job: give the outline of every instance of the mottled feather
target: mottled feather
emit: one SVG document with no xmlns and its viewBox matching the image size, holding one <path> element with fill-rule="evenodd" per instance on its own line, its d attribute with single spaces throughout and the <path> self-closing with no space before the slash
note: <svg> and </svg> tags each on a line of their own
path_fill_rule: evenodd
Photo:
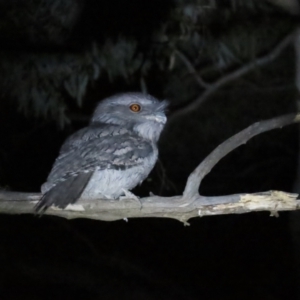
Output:
<svg viewBox="0 0 300 300">
<path fill-rule="evenodd" d="M 43 196 L 36 207 L 36 211 L 43 211 L 53 205 L 64 209 L 68 204 L 75 203 L 81 196 L 88 198 L 98 197 L 117 198 L 126 190 L 130 190 L 146 178 L 156 162 L 158 153 L 156 144 L 166 120 L 164 112 L 166 105 L 166 101 L 160 102 L 152 96 L 139 93 L 128 93 L 110 97 L 100 102 L 95 111 L 89 126 L 80 130 L 69 137 L 63 145 L 46 182 L 41 186 Z M 129 106 L 133 103 L 140 105 L 141 109 L 138 113 L 131 111 Z"/>
</svg>

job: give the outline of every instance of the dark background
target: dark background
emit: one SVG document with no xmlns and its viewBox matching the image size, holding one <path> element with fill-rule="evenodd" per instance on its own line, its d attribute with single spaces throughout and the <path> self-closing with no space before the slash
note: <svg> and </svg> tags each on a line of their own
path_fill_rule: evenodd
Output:
<svg viewBox="0 0 300 300">
<path fill-rule="evenodd" d="M 0 299 L 152 299 L 298 299 L 298 258 L 297 238 L 289 212 L 281 213 L 279 218 L 271 217 L 268 212 L 240 215 L 218 216 L 191 219 L 188 228 L 177 221 L 165 219 L 129 219 L 128 224 L 124 221 L 108 222 L 80 219 L 69 221 L 57 217 L 25 215 L 0 215 Z M 295 62 L 293 47 L 288 47 L 276 61 L 241 78 L 216 92 L 196 111 L 180 118 L 162 134 L 160 142 L 160 161 L 136 194 L 143 196 L 148 194 L 175 195 L 182 192 L 188 175 L 218 144 L 256 121 L 296 111 Z M 29 54 L 54 53 L 81 53 L 94 40 L 102 46 L 108 38 L 129 37 L 138 40 L 137 51 L 145 54 L 145 58 L 155 62 L 147 74 L 147 91 L 160 99 L 167 98 L 170 102 L 169 119 L 175 110 L 201 92 L 194 87 L 188 91 L 174 92 L 172 85 L 181 70 L 172 73 L 158 67 L 158 59 L 148 48 L 153 44 L 152 35 L 169 17 L 170 11 L 183 4 L 179 1 L 102 1 L 86 1 L 82 14 L 63 43 L 43 41 L 43 32 L 35 41 L 26 35 L 27 18 L 19 27 L 10 25 L 11 16 L 21 17 L 28 9 L 23 0 L 1 3 L 0 20 L 1 50 L 4 55 L 15 53 Z M 85 126 L 97 102 L 113 93 L 141 90 L 138 69 L 128 80 L 118 76 L 111 81 L 105 71 L 93 84 L 89 84 L 81 107 L 66 94 L 62 92 L 67 108 L 69 122 L 60 127 L 51 113 L 44 116 L 35 112 L 35 106 L 28 107 L 26 114 L 17 99 L 3 92 L 0 105 L 0 184 L 3 189 L 36 193 L 47 176 L 65 138 L 76 130 Z M 204 180 L 200 192 L 204 195 L 223 195 L 235 193 L 264 191 L 274 189 L 292 192 L 296 178 L 298 147 L 298 126 L 291 126 L 258 136 L 223 159 Z M 216 40 L 222 37 L 222 30 L 234 27 L 247 20 L 251 26 L 267 20 L 271 27 L 279 20 L 297 26 L 297 17 L 272 6 L 255 14 L 247 7 L 228 21 L 221 13 L 232 8 L 229 0 L 218 4 L 217 14 L 203 21 L 209 29 L 209 39 Z M 223 74 L 210 73 L 206 80 L 213 80 Z M 3 91 L 6 74 L 3 70 L 0 74 Z"/>
</svg>

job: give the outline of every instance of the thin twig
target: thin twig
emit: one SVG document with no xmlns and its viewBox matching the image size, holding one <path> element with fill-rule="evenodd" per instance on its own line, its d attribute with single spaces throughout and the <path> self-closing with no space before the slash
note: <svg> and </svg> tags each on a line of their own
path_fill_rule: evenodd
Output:
<svg viewBox="0 0 300 300">
<path fill-rule="evenodd" d="M 248 73 L 256 68 L 267 64 L 276 59 L 287 46 L 293 41 L 295 36 L 295 32 L 294 31 L 288 35 L 268 54 L 260 58 L 256 59 L 236 70 L 231 73 L 227 74 L 219 79 L 214 83 L 210 85 L 202 94 L 193 101 L 188 104 L 184 107 L 174 112 L 170 115 L 169 120 L 169 124 L 174 121 L 178 117 L 184 115 L 196 110 L 201 105 L 214 93 L 220 88 L 226 84 Z M 203 86 L 203 83 L 200 84 Z"/>
<path fill-rule="evenodd" d="M 210 88 L 211 85 L 205 82 L 201 77 L 194 67 L 193 65 L 187 57 L 182 52 L 177 49 L 175 49 L 174 52 L 182 61 L 186 66 L 190 74 L 192 74 L 195 78 L 200 87 L 202 87 L 206 89 Z"/>
</svg>

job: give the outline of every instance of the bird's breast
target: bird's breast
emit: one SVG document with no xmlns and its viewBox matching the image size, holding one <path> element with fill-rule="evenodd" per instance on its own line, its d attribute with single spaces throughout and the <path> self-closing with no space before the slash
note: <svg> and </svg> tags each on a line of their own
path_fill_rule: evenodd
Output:
<svg viewBox="0 0 300 300">
<path fill-rule="evenodd" d="M 157 158 L 157 149 L 152 154 L 145 158 L 141 164 L 125 169 L 106 169 L 102 170 L 100 169 L 96 169 L 93 174 L 81 197 L 83 199 L 97 199 L 105 197 L 108 198 L 116 198 L 120 197 L 123 193 L 123 189 L 130 190 L 132 189 L 140 183 L 147 177 L 154 166 L 156 162 Z"/>
</svg>

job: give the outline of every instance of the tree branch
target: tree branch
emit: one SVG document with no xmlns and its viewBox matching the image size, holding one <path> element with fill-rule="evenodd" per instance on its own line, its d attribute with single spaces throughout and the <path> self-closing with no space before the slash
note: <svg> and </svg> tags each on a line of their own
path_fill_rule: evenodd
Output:
<svg viewBox="0 0 300 300">
<path fill-rule="evenodd" d="M 211 84 L 209 84 L 205 82 L 204 81 L 198 73 L 191 62 L 190 61 L 182 52 L 177 49 L 175 49 L 174 52 L 181 60 L 186 66 L 190 74 L 192 74 L 195 78 L 200 87 L 207 89 L 211 87 Z"/>
<path fill-rule="evenodd" d="M 227 140 L 216 148 L 192 173 L 188 179 L 185 190 L 182 196 L 166 197 L 161 197 L 155 196 L 143 198 L 138 201 L 136 199 L 114 200 L 100 199 L 98 200 L 80 199 L 76 205 L 69 205 L 66 209 L 62 210 L 51 206 L 44 214 L 55 215 L 69 219 L 76 218 L 88 218 L 108 221 L 131 218 L 142 217 L 164 217 L 176 219 L 186 223 L 188 219 L 198 216 L 213 215 L 235 213 L 244 213 L 252 211 L 270 211 L 272 215 L 276 215 L 277 211 L 288 210 L 295 210 L 300 208 L 300 202 L 297 198 L 298 194 L 292 194 L 279 191 L 273 191 L 251 194 L 240 194 L 212 197 L 207 197 L 199 195 L 198 190 L 202 180 L 218 162 L 221 159 L 237 147 L 245 143 L 254 136 L 263 132 L 298 122 L 300 122 L 300 114 L 294 114 L 286 115 L 268 120 L 255 123 Z M 40 198 L 42 194 L 34 193 L 22 193 L 16 192 L 0 191 L 0 212 L 4 213 L 15 214 L 34 213 L 34 206 Z"/>
<path fill-rule="evenodd" d="M 198 194 L 198 192 L 201 182 L 203 179 L 219 161 L 229 153 L 241 145 L 244 144 L 253 137 L 261 133 L 277 128 L 281 128 L 284 126 L 298 122 L 300 122 L 300 114 L 290 114 L 282 116 L 263 121 L 257 122 L 233 136 L 221 144 L 206 157 L 200 164 L 190 175 L 187 182 L 183 195 L 186 197 L 193 197 Z"/>
<path fill-rule="evenodd" d="M 153 196 L 140 199 L 140 203 L 134 199 L 116 200 L 106 200 L 102 199 L 96 200 L 79 200 L 78 204 L 73 205 L 69 205 L 66 209 L 62 210 L 51 206 L 44 214 L 53 215 L 69 219 L 80 218 L 85 218 L 109 221 L 131 218 L 152 217 L 159 217 L 176 219 L 187 224 L 188 219 L 199 216 L 205 216 L 225 214 L 238 214 L 256 211 L 270 211 L 272 215 L 276 215 L 278 211 L 295 210 L 300 208 L 300 201 L 296 199 L 298 195 L 279 191 L 271 191 L 262 193 L 248 194 L 242 194 L 214 197 L 208 197 L 198 196 L 192 199 L 187 199 L 181 196 L 167 197 L 161 197 Z M 2 200 L 3 192 L 0 195 L 0 212 L 8 214 L 32 214 L 34 206 L 42 195 L 24 193 L 24 201 L 16 200 Z M 14 192 L 5 192 L 7 198 L 14 199 Z M 17 193 L 17 197 L 21 197 L 21 193 Z M 36 200 L 28 200 L 32 197 L 36 198 Z"/>
<path fill-rule="evenodd" d="M 197 72 L 189 61 L 182 55 L 177 51 L 177 55 L 184 61 L 191 73 L 195 75 L 197 81 L 201 87 L 206 87 L 206 90 L 198 97 L 193 101 L 189 103 L 181 109 L 177 110 L 170 115 L 169 120 L 174 120 L 178 117 L 189 113 L 193 111 L 198 109 L 210 96 L 223 86 L 232 81 L 248 73 L 256 68 L 267 64 L 276 59 L 289 44 L 294 41 L 295 35 L 294 31 L 286 36 L 271 52 L 264 56 L 248 63 L 244 65 L 240 68 L 222 77 L 212 84 L 208 84 L 204 82 L 200 76 L 196 76 Z"/>
</svg>

